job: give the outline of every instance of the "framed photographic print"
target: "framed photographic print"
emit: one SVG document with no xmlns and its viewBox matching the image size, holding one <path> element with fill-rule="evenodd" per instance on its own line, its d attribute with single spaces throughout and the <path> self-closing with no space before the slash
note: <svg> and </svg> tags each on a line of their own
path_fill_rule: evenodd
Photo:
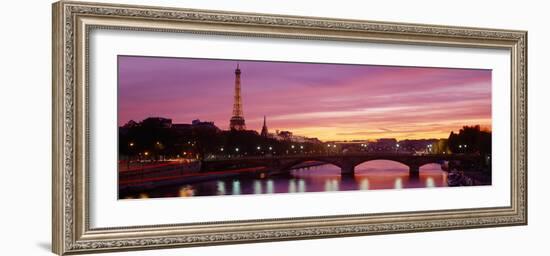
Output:
<svg viewBox="0 0 550 256">
<path fill-rule="evenodd" d="M 223 244 L 516 225 L 527 224 L 527 32 L 520 31 L 245 13 L 61 1 L 53 5 L 53 252 L 60 254 Z"/>
</svg>

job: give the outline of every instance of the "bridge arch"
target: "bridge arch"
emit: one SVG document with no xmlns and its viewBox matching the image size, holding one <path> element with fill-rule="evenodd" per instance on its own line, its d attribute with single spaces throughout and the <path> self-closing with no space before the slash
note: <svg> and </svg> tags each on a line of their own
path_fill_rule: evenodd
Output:
<svg viewBox="0 0 550 256">
<path fill-rule="evenodd" d="M 411 163 L 409 162 L 397 159 L 383 158 L 371 158 L 369 159 L 362 159 L 353 164 L 355 168 L 356 167 L 360 165 L 375 161 L 387 161 L 395 163 L 402 165 L 406 167 L 410 167 L 411 165 Z"/>
<path fill-rule="evenodd" d="M 415 178 L 415 179 L 419 178 L 420 168 L 424 163 L 417 160 L 408 156 L 402 157 L 404 156 L 394 156 L 396 157 L 388 156 L 381 157 L 373 157 L 361 158 L 356 161 L 353 166 L 347 173 L 354 173 L 356 167 L 362 164 L 374 161 L 387 161 L 395 163 L 402 165 L 406 168 L 408 168 L 409 176 L 411 178 Z"/>
<path fill-rule="evenodd" d="M 424 167 L 431 164 L 441 165 L 446 161 L 442 160 L 435 160 L 431 161 L 421 162 L 422 163 L 418 164 L 419 168 Z"/>
<path fill-rule="evenodd" d="M 320 162 L 325 164 L 329 164 L 342 168 L 342 164 L 340 162 L 326 159 L 308 158 L 303 158 L 305 159 L 300 159 L 294 160 L 284 163 L 280 164 L 279 170 L 282 172 L 289 171 L 294 167 L 303 163 L 314 161 L 316 162 Z"/>
</svg>

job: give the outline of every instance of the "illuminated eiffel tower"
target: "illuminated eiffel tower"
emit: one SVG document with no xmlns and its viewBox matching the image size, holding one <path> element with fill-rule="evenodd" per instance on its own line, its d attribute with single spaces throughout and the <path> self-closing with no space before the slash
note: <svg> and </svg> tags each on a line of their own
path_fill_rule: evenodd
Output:
<svg viewBox="0 0 550 256">
<path fill-rule="evenodd" d="M 230 120 L 230 129 L 233 130 L 241 131 L 242 130 L 246 130 L 245 120 L 244 119 L 242 107 L 241 90 L 241 81 L 240 77 L 241 71 L 238 63 L 235 72 L 235 89 L 234 96 L 233 111 L 233 115 Z"/>
</svg>

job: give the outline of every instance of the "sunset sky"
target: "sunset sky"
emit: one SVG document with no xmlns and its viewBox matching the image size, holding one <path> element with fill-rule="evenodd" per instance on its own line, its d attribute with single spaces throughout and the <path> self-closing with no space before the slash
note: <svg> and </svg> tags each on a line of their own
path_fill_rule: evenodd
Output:
<svg viewBox="0 0 550 256">
<path fill-rule="evenodd" d="M 276 62 L 240 61 L 243 107 L 247 128 L 260 131 L 265 114 L 270 133 L 276 130 L 289 130 L 295 134 L 327 140 L 342 140 L 388 138 L 407 139 L 430 138 L 447 138 L 451 131 L 458 131 L 462 126 L 478 124 L 487 129 L 491 129 L 491 70 L 354 65 Z M 220 129 L 228 129 L 232 111 L 236 60 L 225 60 L 119 56 L 118 121 L 120 126 L 131 120 L 140 121 L 148 117 L 170 117 L 174 123 L 189 123 L 194 119 L 214 122 Z"/>
</svg>

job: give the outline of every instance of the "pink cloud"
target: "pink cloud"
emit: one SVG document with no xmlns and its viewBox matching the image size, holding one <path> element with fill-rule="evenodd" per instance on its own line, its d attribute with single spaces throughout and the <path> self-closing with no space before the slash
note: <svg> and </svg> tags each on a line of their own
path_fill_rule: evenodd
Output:
<svg viewBox="0 0 550 256">
<path fill-rule="evenodd" d="M 491 70 L 354 65 L 293 63 L 250 61 L 240 61 L 242 72 L 242 87 L 244 114 L 249 128 L 258 130 L 261 126 L 262 118 L 266 114 L 270 129 L 286 129 L 307 133 L 301 135 L 318 136 L 322 139 L 354 139 L 362 137 L 389 135 L 400 136 L 447 136 L 450 131 L 459 129 L 463 125 L 479 124 L 491 127 Z M 187 123 L 196 118 L 213 121 L 222 129 L 226 129 L 231 115 L 235 61 L 138 57 L 120 56 L 119 61 L 119 125 L 131 119 L 138 121 L 150 116 L 162 116 L 171 118 L 176 122 Z M 386 133 L 379 129 L 389 129 Z"/>
</svg>

